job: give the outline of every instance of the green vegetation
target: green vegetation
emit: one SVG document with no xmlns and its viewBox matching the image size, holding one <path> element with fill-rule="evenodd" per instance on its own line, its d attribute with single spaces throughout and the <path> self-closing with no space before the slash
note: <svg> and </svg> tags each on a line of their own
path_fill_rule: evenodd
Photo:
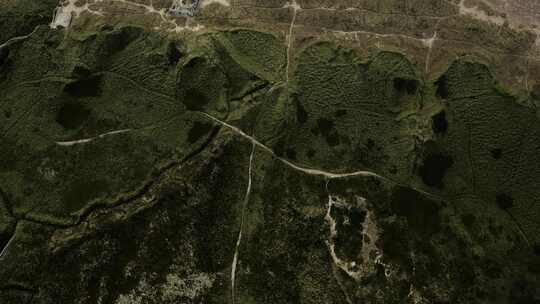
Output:
<svg viewBox="0 0 540 304">
<path fill-rule="evenodd" d="M 369 168 L 398 179 L 410 172 L 412 155 L 415 142 L 414 133 L 406 119 L 402 119 L 404 113 L 420 110 L 422 105 L 420 101 L 422 84 L 408 60 L 402 55 L 390 52 L 374 51 L 370 58 L 364 61 L 350 50 L 338 47 L 330 43 L 318 43 L 309 46 L 300 53 L 290 96 L 280 95 L 272 104 L 262 105 L 257 133 L 258 137 L 263 139 L 280 155 L 293 161 L 313 167 L 336 171 L 352 171 L 364 168 Z"/>
<path fill-rule="evenodd" d="M 27 39 L 0 49 L 0 252 L 0 303 L 181 303 L 280 303 L 534 303 L 539 299 L 540 247 L 539 231 L 540 123 L 535 109 L 523 105 L 493 77 L 493 68 L 470 56 L 460 56 L 431 82 L 409 55 L 373 47 L 365 54 L 330 40 L 297 39 L 298 49 L 288 53 L 286 41 L 274 34 L 244 29 L 210 31 L 174 39 L 162 33 L 137 26 L 119 24 L 54 31 L 41 26 Z M 370 21 L 376 27 L 390 21 L 388 28 L 399 27 L 404 19 L 390 22 L 395 12 L 407 10 L 408 16 L 430 19 L 457 13 L 449 1 L 416 1 L 404 8 L 394 1 L 366 2 L 359 8 L 382 15 Z M 511 51 L 516 44 L 528 44 L 531 38 L 502 28 L 500 34 L 509 36 L 499 46 Z M 494 34 L 480 23 L 468 23 L 465 33 L 486 33 L 487 44 Z M 269 148 L 259 147 L 218 120 L 237 127 Z M 365 170 L 376 174 L 329 178 L 330 174 Z M 327 171 L 326 177 L 293 165 Z M 540 89 L 534 87 L 529 98 L 538 99 Z"/>
<path fill-rule="evenodd" d="M 473 195 L 493 206 L 499 206 L 501 214 L 509 213 L 532 245 L 540 242 L 538 235 L 540 225 L 536 219 L 539 211 L 537 198 L 538 194 L 537 177 L 540 172 L 538 154 L 539 144 L 537 140 L 540 124 L 534 110 L 516 103 L 516 99 L 498 87 L 486 66 L 466 60 L 461 60 L 453 63 L 435 84 L 438 97 L 445 105 L 448 116 L 448 130 L 429 143 L 433 148 L 426 150 L 426 161 L 436 153 L 452 160 L 446 167 L 447 172 L 440 175 L 445 185 L 445 192 L 454 195 Z M 426 170 L 436 171 L 441 169 L 428 165 Z"/>
<path fill-rule="evenodd" d="M 58 1 L 54 0 L 32 1 L 34 0 L 4 0 L 0 5 L 0 27 L 2 30 L 0 34 L 0 45 L 12 38 L 30 34 L 37 25 L 45 25 L 51 22 L 54 9 L 58 4 Z"/>
</svg>

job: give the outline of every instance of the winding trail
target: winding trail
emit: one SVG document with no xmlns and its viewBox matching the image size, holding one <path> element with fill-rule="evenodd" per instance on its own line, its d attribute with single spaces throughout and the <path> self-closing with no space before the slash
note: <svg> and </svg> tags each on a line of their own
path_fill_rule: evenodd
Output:
<svg viewBox="0 0 540 304">
<path fill-rule="evenodd" d="M 330 179 L 342 178 L 358 176 L 362 176 L 373 177 L 390 182 L 397 183 L 397 182 L 373 172 L 364 170 L 362 170 L 346 173 L 335 173 L 321 170 L 317 169 L 309 168 L 296 164 L 284 158 L 277 156 L 274 151 L 253 137 L 247 134 L 243 131 L 236 127 L 213 116 L 207 113 L 198 112 L 207 118 L 213 121 L 226 127 L 241 136 L 248 140 L 256 146 L 269 153 L 274 157 L 286 165 L 298 171 L 300 171 L 309 175 L 318 175 Z M 432 196 L 434 195 L 430 194 Z"/>
<path fill-rule="evenodd" d="M 424 45 L 428 48 L 426 56 L 425 65 L 424 69 L 425 73 L 428 73 L 429 71 L 429 65 L 431 57 L 432 51 L 434 44 L 437 39 L 437 35 L 438 33 L 439 32 L 435 31 L 432 37 L 423 41 Z"/>
<path fill-rule="evenodd" d="M 277 156 L 274 151 L 253 137 L 248 135 L 240 129 L 226 122 L 220 120 L 207 113 L 202 112 L 198 112 L 207 118 L 229 129 L 248 140 L 255 146 L 257 146 L 271 155 L 276 159 L 293 169 L 313 176 L 320 176 L 326 178 L 327 182 L 333 179 L 337 179 L 360 176 L 365 177 L 372 177 L 396 185 L 407 187 L 435 200 L 445 200 L 444 198 L 436 194 L 428 192 L 408 184 L 394 180 L 371 171 L 362 170 L 346 173 L 335 173 L 312 168 L 305 167 L 294 163 L 286 159 Z M 532 245 L 518 222 L 513 216 L 512 214 L 509 214 L 526 243 L 532 248 Z M 252 159 L 250 159 L 250 169 L 251 167 L 251 163 Z"/>
<path fill-rule="evenodd" d="M 203 112 L 198 112 L 201 114 L 211 120 L 228 128 L 251 142 L 255 145 L 259 147 L 263 150 L 271 154 L 275 158 L 285 164 L 294 169 L 305 173 L 309 175 L 316 175 L 324 177 L 330 179 L 351 177 L 358 176 L 365 176 L 379 178 L 387 181 L 391 181 L 390 179 L 386 178 L 375 173 L 370 171 L 366 171 L 362 170 L 348 173 L 334 173 L 321 170 L 304 167 L 296 164 L 286 159 L 280 157 L 276 155 L 274 151 L 253 137 L 247 134 L 240 129 L 228 123 L 218 119 L 211 115 Z"/>
<path fill-rule="evenodd" d="M 295 170 L 314 176 L 320 176 L 330 180 L 333 179 L 337 179 L 360 176 L 365 177 L 371 177 L 391 183 L 408 187 L 416 191 L 434 199 L 442 199 L 440 196 L 415 187 L 411 185 L 400 182 L 381 175 L 371 171 L 364 170 L 360 170 L 352 172 L 338 173 L 331 172 L 313 168 L 309 168 L 301 165 L 296 164 L 284 158 L 280 157 L 271 149 L 253 137 L 247 134 L 242 130 L 207 113 L 203 112 L 197 112 L 205 117 L 231 130 L 240 136 L 250 141 L 254 145 L 259 147 L 264 151 L 265 151 L 284 164 Z"/>
<path fill-rule="evenodd" d="M 37 30 L 39 27 L 40 26 L 36 26 L 32 32 L 28 34 L 21 36 L 11 38 L 2 44 L 0 46 L 0 50 L 1 50 L 6 47 L 7 47 L 12 44 L 17 42 L 26 40 L 27 39 L 33 35 Z"/>
<path fill-rule="evenodd" d="M 292 48 L 294 41 L 294 30 L 297 14 L 298 11 L 302 8 L 297 4 L 295 0 L 292 0 L 292 2 L 285 5 L 284 8 L 292 8 L 293 10 L 293 15 L 289 29 L 289 32 L 287 38 L 287 51 L 286 56 L 287 54 L 286 73 L 286 84 L 290 83 L 289 82 L 289 78 L 291 61 L 291 54 Z"/>
<path fill-rule="evenodd" d="M 15 239 L 17 227 L 18 222 L 16 222 L 14 229 L 13 227 L 13 232 L 10 238 L 3 248 L 1 252 L 0 253 L 0 260 L 2 260 L 4 256 L 14 239 Z"/>
<path fill-rule="evenodd" d="M 127 133 L 133 131 L 133 129 L 123 129 L 121 130 L 117 130 L 104 133 L 93 137 L 82 139 L 70 141 L 59 141 L 55 142 L 57 145 L 62 146 L 71 146 L 91 142 L 97 139 L 105 138 L 105 137 L 118 134 Z"/>
<path fill-rule="evenodd" d="M 242 238 L 243 229 L 244 227 L 245 215 L 251 192 L 252 178 L 252 169 L 253 159 L 256 148 L 255 144 L 253 144 L 252 149 L 249 160 L 248 179 L 248 183 L 243 203 L 241 213 L 241 219 L 240 228 L 236 244 L 235 251 L 232 264 L 231 275 L 231 294 L 232 304 L 235 304 L 235 287 L 236 270 L 238 259 L 238 253 Z"/>
</svg>

